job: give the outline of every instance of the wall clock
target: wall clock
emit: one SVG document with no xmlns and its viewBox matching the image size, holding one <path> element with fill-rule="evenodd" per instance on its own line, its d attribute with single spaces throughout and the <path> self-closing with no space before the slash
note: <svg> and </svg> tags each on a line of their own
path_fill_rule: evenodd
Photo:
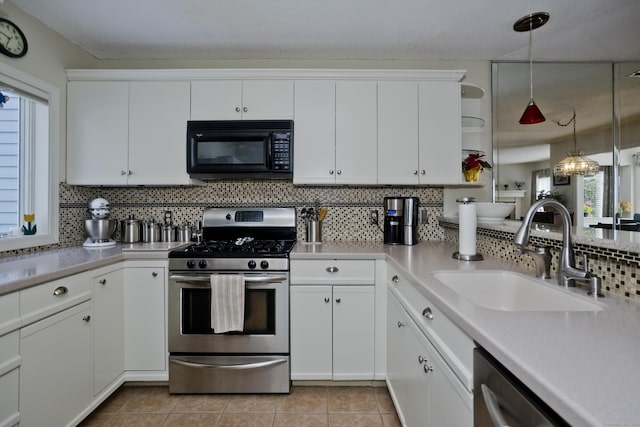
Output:
<svg viewBox="0 0 640 427">
<path fill-rule="evenodd" d="M 0 17 L 0 53 L 15 58 L 22 57 L 27 53 L 28 47 L 27 41 L 25 35 L 17 25 L 6 19 Z"/>
</svg>

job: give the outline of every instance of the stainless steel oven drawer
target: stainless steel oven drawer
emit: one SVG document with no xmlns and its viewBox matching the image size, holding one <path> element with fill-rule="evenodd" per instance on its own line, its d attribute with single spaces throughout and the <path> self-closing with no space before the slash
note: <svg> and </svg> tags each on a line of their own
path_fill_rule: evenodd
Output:
<svg viewBox="0 0 640 427">
<path fill-rule="evenodd" d="M 169 393 L 290 393 L 290 363 L 288 355 L 236 356 L 190 355 L 171 355 L 169 359 Z"/>
</svg>

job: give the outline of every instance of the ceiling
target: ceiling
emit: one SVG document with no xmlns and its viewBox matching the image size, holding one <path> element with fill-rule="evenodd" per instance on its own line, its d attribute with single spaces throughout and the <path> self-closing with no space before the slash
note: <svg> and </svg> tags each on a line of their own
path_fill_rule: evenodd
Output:
<svg viewBox="0 0 640 427">
<path fill-rule="evenodd" d="M 518 18 L 537 11 L 548 11 L 551 17 L 547 25 L 533 32 L 534 59 L 547 61 L 602 60 L 640 60 L 640 0 L 539 0 L 535 1 L 509 0 L 266 0 L 7 0 L 100 59 L 387 59 L 410 60 L 521 60 L 527 58 L 528 33 L 516 33 L 511 28 Z"/>
</svg>

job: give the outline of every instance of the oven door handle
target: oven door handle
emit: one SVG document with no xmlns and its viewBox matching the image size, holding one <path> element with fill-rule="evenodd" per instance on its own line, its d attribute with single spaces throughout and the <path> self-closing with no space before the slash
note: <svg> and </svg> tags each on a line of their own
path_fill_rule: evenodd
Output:
<svg viewBox="0 0 640 427">
<path fill-rule="evenodd" d="M 268 361 L 251 363 L 246 364 L 232 365 L 208 364 L 204 363 L 200 363 L 188 361 L 181 359 L 172 358 L 169 363 L 173 363 L 184 366 L 195 368 L 212 369 L 235 370 L 246 370 L 255 369 L 273 366 L 288 362 L 287 359 L 276 359 Z"/>
<path fill-rule="evenodd" d="M 288 278 L 284 275 L 259 275 L 261 276 L 244 275 L 245 283 L 255 284 L 272 283 L 284 282 Z M 188 275 L 180 275 L 172 274 L 168 279 L 173 280 L 179 283 L 200 282 L 210 282 L 210 275 L 196 275 L 192 276 Z"/>
</svg>

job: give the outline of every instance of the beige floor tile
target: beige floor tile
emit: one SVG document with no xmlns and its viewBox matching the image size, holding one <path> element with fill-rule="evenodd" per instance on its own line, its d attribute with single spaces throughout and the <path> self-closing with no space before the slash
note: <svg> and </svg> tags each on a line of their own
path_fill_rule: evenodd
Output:
<svg viewBox="0 0 640 427">
<path fill-rule="evenodd" d="M 120 413 L 168 413 L 172 411 L 180 396 L 176 395 L 169 395 L 167 387 L 137 387 L 132 390 L 133 392 L 131 396 L 123 406 L 119 412 Z"/>
<path fill-rule="evenodd" d="M 376 413 L 329 413 L 329 427 L 384 427 L 380 414 Z"/>
<path fill-rule="evenodd" d="M 148 413 L 143 413 L 139 414 L 114 414 L 108 425 L 110 427 L 157 427 L 162 425 L 168 414 Z"/>
<path fill-rule="evenodd" d="M 328 416 L 326 413 L 322 414 L 318 413 L 276 413 L 273 425 L 275 427 L 328 427 Z"/>
<path fill-rule="evenodd" d="M 384 427 L 401 427 L 401 423 L 396 413 L 392 413 L 382 413 L 381 415 L 383 422 Z"/>
<path fill-rule="evenodd" d="M 371 387 L 330 387 L 329 394 L 328 410 L 330 413 L 339 412 L 353 412 L 378 413 L 378 407 L 374 392 Z"/>
<path fill-rule="evenodd" d="M 271 427 L 273 423 L 274 413 L 257 413 L 223 413 L 216 427 Z"/>
<path fill-rule="evenodd" d="M 103 414 L 94 412 L 87 418 L 78 425 L 81 427 L 100 427 L 107 426 L 109 422 L 113 416 L 113 414 Z"/>
<path fill-rule="evenodd" d="M 220 413 L 206 412 L 199 412 L 195 413 L 173 413 L 169 415 L 162 426 L 167 427 L 212 427 L 216 425 L 221 415 Z"/>
<path fill-rule="evenodd" d="M 115 413 L 119 412 L 126 403 L 132 396 L 138 392 L 137 389 L 140 389 L 140 387 L 131 387 L 123 386 L 117 390 L 106 400 L 97 408 L 95 412 L 102 413 Z"/>
<path fill-rule="evenodd" d="M 228 404 L 230 397 L 229 395 L 218 395 L 199 394 L 195 395 L 181 395 L 177 396 L 176 403 L 173 408 L 173 412 L 180 412 L 184 413 L 193 412 L 223 412 Z"/>
<path fill-rule="evenodd" d="M 224 412 L 242 413 L 240 412 L 269 412 L 274 413 L 277 407 L 280 397 L 279 395 L 262 394 L 258 395 L 237 395 L 231 396 Z"/>
<path fill-rule="evenodd" d="M 395 408 L 389 392 L 386 387 L 379 387 L 374 389 L 376 398 L 378 405 L 379 411 L 382 413 L 395 413 Z"/>
<path fill-rule="evenodd" d="M 309 413 L 327 413 L 328 409 L 328 387 L 310 387 L 292 387 L 290 395 L 282 395 L 277 408 L 277 413 L 298 413 L 302 412 Z"/>
</svg>

